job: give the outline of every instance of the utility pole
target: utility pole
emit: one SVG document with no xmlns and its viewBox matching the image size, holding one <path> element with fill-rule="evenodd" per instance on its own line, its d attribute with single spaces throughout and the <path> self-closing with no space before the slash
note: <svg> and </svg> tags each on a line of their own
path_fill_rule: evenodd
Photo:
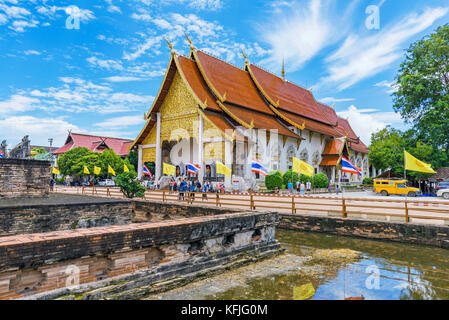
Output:
<svg viewBox="0 0 449 320">
<path fill-rule="evenodd" d="M 52 153 L 52 150 L 53 138 L 49 138 L 48 141 L 50 145 L 50 153 Z"/>
</svg>

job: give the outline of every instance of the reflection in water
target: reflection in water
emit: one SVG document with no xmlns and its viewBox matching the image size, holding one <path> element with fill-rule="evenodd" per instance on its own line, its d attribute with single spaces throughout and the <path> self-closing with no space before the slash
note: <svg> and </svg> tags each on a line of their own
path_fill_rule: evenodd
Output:
<svg viewBox="0 0 449 320">
<path fill-rule="evenodd" d="M 253 279 L 248 281 L 245 286 L 236 287 L 215 295 L 206 297 L 210 299 L 281 299 L 290 300 L 294 298 L 294 292 L 296 288 L 312 283 L 316 291 L 312 299 L 318 300 L 322 299 L 339 300 L 351 297 L 363 297 L 367 300 L 377 299 L 388 300 L 449 299 L 449 267 L 448 250 L 421 246 L 374 241 L 318 234 L 278 230 L 277 238 L 290 254 L 301 256 L 310 256 L 318 249 L 349 249 L 362 253 L 362 258 L 348 264 L 321 264 L 312 260 L 308 266 L 312 268 L 312 272 L 299 272 Z M 320 272 L 313 272 L 314 268 Z"/>
</svg>

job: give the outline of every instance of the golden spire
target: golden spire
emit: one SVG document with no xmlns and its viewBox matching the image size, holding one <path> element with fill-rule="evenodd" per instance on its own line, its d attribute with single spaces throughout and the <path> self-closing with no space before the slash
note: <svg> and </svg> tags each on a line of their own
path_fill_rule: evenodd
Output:
<svg viewBox="0 0 449 320">
<path fill-rule="evenodd" d="M 334 109 L 335 107 L 335 102 L 331 107 Z"/>
<path fill-rule="evenodd" d="M 284 82 L 285 80 L 285 62 L 283 57 L 282 66 L 282 78 Z"/>
<path fill-rule="evenodd" d="M 247 57 L 243 51 L 242 49 L 241 52 L 245 60 L 245 64 L 247 65 L 248 64 L 248 60 Z"/>
<path fill-rule="evenodd" d="M 173 55 L 174 53 L 174 49 L 172 45 L 167 39 L 165 36 L 164 39 L 166 41 L 172 52 Z"/>
<path fill-rule="evenodd" d="M 188 41 L 190 45 L 190 49 L 193 50 L 194 50 L 194 46 L 191 40 L 186 33 L 187 32 L 184 32 L 185 36 L 186 36 L 187 40 Z"/>
<path fill-rule="evenodd" d="M 313 89 L 313 87 L 311 87 L 307 90 L 310 91 L 314 90 Z"/>
</svg>

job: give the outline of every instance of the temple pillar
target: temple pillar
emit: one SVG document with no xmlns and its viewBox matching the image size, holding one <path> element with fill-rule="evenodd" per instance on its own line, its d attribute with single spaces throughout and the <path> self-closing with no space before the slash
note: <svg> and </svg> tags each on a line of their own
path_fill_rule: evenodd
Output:
<svg viewBox="0 0 449 320">
<path fill-rule="evenodd" d="M 143 149 L 142 145 L 139 145 L 138 148 L 138 166 L 137 170 L 138 174 L 138 179 L 141 179 L 143 175 Z"/>
<path fill-rule="evenodd" d="M 198 129 L 198 163 L 201 169 L 200 170 L 198 174 L 198 180 L 199 180 L 201 184 L 203 184 L 205 171 L 204 160 L 204 146 L 203 137 L 204 125 L 203 118 L 200 114 L 199 116 Z"/>
<path fill-rule="evenodd" d="M 155 178 L 157 182 L 161 177 L 162 173 L 162 162 L 161 164 L 162 159 L 161 140 L 161 114 L 157 112 L 157 125 L 156 146 L 156 161 L 155 165 L 156 167 Z"/>
<path fill-rule="evenodd" d="M 232 141 L 229 141 L 225 139 L 225 165 L 232 170 L 233 157 L 232 154 Z M 227 189 L 231 189 L 232 187 L 232 177 L 233 173 L 231 170 L 231 177 L 225 176 L 225 188 Z"/>
<path fill-rule="evenodd" d="M 333 180 L 330 182 L 335 183 L 336 181 L 336 168 L 334 165 L 332 168 L 332 178 L 331 180 Z"/>
</svg>

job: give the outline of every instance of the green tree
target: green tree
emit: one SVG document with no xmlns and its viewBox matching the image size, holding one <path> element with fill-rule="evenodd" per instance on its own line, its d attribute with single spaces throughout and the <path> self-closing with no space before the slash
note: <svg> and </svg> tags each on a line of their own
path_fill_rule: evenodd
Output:
<svg viewBox="0 0 449 320">
<path fill-rule="evenodd" d="M 397 91 L 393 94 L 395 111 L 399 112 L 405 121 L 413 125 L 419 139 L 426 144 L 448 154 L 449 150 L 449 24 L 438 28 L 436 32 L 411 45 L 406 54 L 405 60 L 401 65 L 397 77 L 396 85 Z"/>
<path fill-rule="evenodd" d="M 266 186 L 268 190 L 275 190 L 276 186 L 279 189 L 281 189 L 283 184 L 283 180 L 281 175 L 279 171 L 271 171 L 265 178 L 265 186 Z"/>
<path fill-rule="evenodd" d="M 102 171 L 102 175 L 107 176 L 108 174 L 108 165 L 110 165 L 113 169 L 115 171 L 116 175 L 118 175 L 124 172 L 124 165 L 125 163 L 123 159 L 114 152 L 114 150 L 110 149 L 109 150 L 105 150 L 101 155 L 100 153 L 100 160 L 101 164 L 100 164 Z M 128 164 L 130 164 L 128 159 Z M 134 166 L 133 169 L 134 171 Z"/>
<path fill-rule="evenodd" d="M 309 181 L 312 181 L 312 177 L 308 176 L 304 174 L 300 174 L 299 179 L 300 182 L 305 184 L 306 183 Z"/>
<path fill-rule="evenodd" d="M 58 167 L 61 173 L 66 176 L 83 175 L 84 167 L 86 165 L 92 174 L 93 172 L 93 166 L 100 166 L 101 163 L 99 154 L 91 151 L 88 148 L 79 147 L 68 151 L 60 156 L 58 159 Z"/>
<path fill-rule="evenodd" d="M 116 185 L 120 188 L 121 192 L 128 198 L 140 197 L 140 198 L 144 197 L 145 190 L 147 190 L 138 182 L 140 181 L 135 180 L 137 176 L 135 172 L 131 172 L 127 173 L 125 172 L 118 175 L 115 181 Z"/>
<path fill-rule="evenodd" d="M 372 134 L 369 158 L 376 169 L 386 170 L 391 168 L 394 173 L 403 173 L 404 154 L 405 142 L 400 131 L 389 127 L 388 127 L 378 132 Z"/>
<path fill-rule="evenodd" d="M 135 167 L 133 168 L 138 168 L 138 152 L 134 150 L 131 150 L 128 155 L 126 159 L 128 159 L 129 163 L 133 165 Z"/>
<path fill-rule="evenodd" d="M 30 151 L 34 151 L 38 153 L 36 154 L 44 154 L 48 152 L 43 148 L 34 148 Z"/>
<path fill-rule="evenodd" d="M 290 169 L 285 172 L 283 176 L 283 184 L 287 186 L 289 182 L 292 182 L 295 189 L 296 183 L 299 179 L 298 174 L 297 172 L 294 172 Z"/>
<path fill-rule="evenodd" d="M 315 188 L 327 188 L 329 184 L 329 181 L 327 177 L 324 173 L 318 173 L 312 177 L 312 186 Z"/>
</svg>

